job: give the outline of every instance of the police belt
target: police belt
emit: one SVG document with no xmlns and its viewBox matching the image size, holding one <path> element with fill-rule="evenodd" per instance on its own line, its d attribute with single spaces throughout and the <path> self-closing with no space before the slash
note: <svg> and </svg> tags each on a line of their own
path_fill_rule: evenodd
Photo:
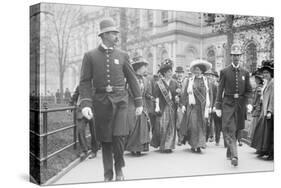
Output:
<svg viewBox="0 0 281 188">
<path fill-rule="evenodd" d="M 227 97 L 231 97 L 237 99 L 243 97 L 245 96 L 243 95 L 241 95 L 237 93 L 235 94 L 226 94 L 225 92 L 224 96 Z"/>
<path fill-rule="evenodd" d="M 104 87 L 96 88 L 96 93 L 113 93 L 119 91 L 125 91 L 125 86 L 109 86 L 111 85 Z"/>
</svg>

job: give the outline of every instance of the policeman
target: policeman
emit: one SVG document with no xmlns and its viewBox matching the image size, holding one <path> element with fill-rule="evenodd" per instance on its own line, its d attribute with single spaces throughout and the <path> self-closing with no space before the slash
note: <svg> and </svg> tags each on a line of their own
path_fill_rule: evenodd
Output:
<svg viewBox="0 0 281 188">
<path fill-rule="evenodd" d="M 128 54 L 116 48 L 115 47 L 118 41 L 118 31 L 112 19 L 108 18 L 100 21 L 100 33 L 97 35 L 101 37 L 102 43 L 95 49 L 85 53 L 82 64 L 79 91 L 80 89 L 82 114 L 88 119 L 94 118 L 91 108 L 93 106 L 95 113 L 97 139 L 101 142 L 104 171 L 104 181 L 112 181 L 113 177 L 113 157 L 114 159 L 115 173 L 117 181 L 124 180 L 122 169 L 125 165 L 123 154 L 125 138 L 129 133 L 129 129 L 126 123 L 128 102 L 128 92 L 125 88 L 125 80 L 127 81 L 132 92 L 136 109 L 136 115 L 139 115 L 143 112 L 141 92 L 134 72 L 130 64 Z"/>
<path fill-rule="evenodd" d="M 227 158 L 231 159 L 231 163 L 234 167 L 238 165 L 237 140 L 237 132 L 245 128 L 246 109 L 246 105 L 251 94 L 251 87 L 249 79 L 249 72 L 244 69 L 240 66 L 241 48 L 239 44 L 233 44 L 231 47 L 231 56 L 232 64 L 221 70 L 220 75 L 219 82 L 216 100 L 216 113 L 218 117 L 222 117 L 222 126 L 223 132 L 225 136 L 225 140 L 227 145 Z M 247 107 L 249 111 L 251 107 L 249 104 Z"/>
</svg>

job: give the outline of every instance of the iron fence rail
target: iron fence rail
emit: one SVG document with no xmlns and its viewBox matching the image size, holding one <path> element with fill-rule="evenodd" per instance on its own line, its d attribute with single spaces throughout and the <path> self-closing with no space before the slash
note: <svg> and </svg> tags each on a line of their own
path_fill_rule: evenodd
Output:
<svg viewBox="0 0 281 188">
<path fill-rule="evenodd" d="M 35 131 L 30 129 L 30 135 L 33 135 L 37 137 L 42 138 L 42 157 L 40 156 L 41 152 L 39 152 L 39 156 L 37 156 L 34 152 L 30 151 L 30 155 L 40 162 L 43 162 L 44 167 L 47 167 L 47 160 L 68 149 L 69 148 L 74 147 L 75 150 L 77 147 L 78 139 L 77 141 L 77 136 L 76 115 L 76 106 L 71 106 L 69 107 L 65 107 L 49 109 L 45 108 L 41 109 L 36 109 L 30 108 L 30 112 L 36 113 L 35 116 L 39 116 L 41 113 L 43 116 L 43 120 L 42 133 L 40 133 L 40 129 L 38 129 L 39 133 Z M 48 131 L 48 113 L 52 112 L 67 111 L 72 109 L 73 117 L 73 124 L 67 126 L 62 128 L 57 129 L 52 131 Z M 65 131 L 71 129 L 73 129 L 73 141 L 69 144 L 54 152 L 50 154 L 48 154 L 47 150 L 48 140 L 48 136 L 53 135 L 57 133 Z M 38 126 L 40 126 L 40 123 L 38 123 Z M 41 144 L 39 143 L 41 142 L 37 143 L 35 144 Z M 41 145 L 39 148 L 40 149 Z"/>
</svg>

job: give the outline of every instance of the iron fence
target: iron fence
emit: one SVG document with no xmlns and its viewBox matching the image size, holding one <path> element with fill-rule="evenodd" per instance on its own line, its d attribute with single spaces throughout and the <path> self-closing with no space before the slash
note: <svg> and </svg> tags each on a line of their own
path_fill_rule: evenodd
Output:
<svg viewBox="0 0 281 188">
<path fill-rule="evenodd" d="M 47 167 L 47 160 L 51 158 L 65 150 L 71 147 L 77 148 L 77 142 L 78 144 L 77 136 L 76 115 L 76 108 L 75 106 L 63 107 L 59 108 L 49 109 L 45 106 L 44 108 L 40 109 L 30 109 L 30 112 L 35 113 L 34 116 L 34 121 L 35 125 L 34 130 L 30 130 L 30 136 L 33 135 L 39 139 L 42 138 L 42 157 L 41 154 L 40 149 L 41 146 L 39 141 L 33 144 L 38 144 L 40 147 L 36 146 L 39 151 L 38 154 L 37 153 L 30 150 L 30 155 L 40 162 L 40 163 L 43 162 L 44 167 Z M 67 111 L 72 109 L 73 117 L 73 124 L 69 125 L 65 127 L 50 131 L 48 131 L 48 113 L 52 112 Z M 47 149 L 48 143 L 48 136 L 53 135 L 57 133 L 65 131 L 71 129 L 73 129 L 73 141 L 69 144 L 54 152 L 50 154 L 49 155 Z M 42 133 L 40 133 L 40 124 L 39 117 L 41 113 L 43 117 Z"/>
</svg>

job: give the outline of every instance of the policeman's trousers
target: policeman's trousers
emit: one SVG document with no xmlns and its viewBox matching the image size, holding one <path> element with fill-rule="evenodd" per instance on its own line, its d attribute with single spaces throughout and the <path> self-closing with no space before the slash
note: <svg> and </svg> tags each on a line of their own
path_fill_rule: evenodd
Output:
<svg viewBox="0 0 281 188">
<path fill-rule="evenodd" d="M 107 178 L 111 180 L 113 179 L 113 159 L 114 157 L 114 161 L 115 173 L 116 173 L 120 172 L 123 166 L 124 168 L 125 164 L 125 163 L 123 155 L 124 152 L 125 138 L 124 136 L 113 136 L 112 141 L 113 142 L 102 142 L 102 154 L 104 170 L 104 178 Z"/>
<path fill-rule="evenodd" d="M 224 127 L 223 130 L 224 137 L 227 148 L 227 152 L 230 158 L 236 157 L 237 158 L 238 158 L 237 143 L 236 133 L 236 129 L 233 129 L 229 127 Z"/>
</svg>

